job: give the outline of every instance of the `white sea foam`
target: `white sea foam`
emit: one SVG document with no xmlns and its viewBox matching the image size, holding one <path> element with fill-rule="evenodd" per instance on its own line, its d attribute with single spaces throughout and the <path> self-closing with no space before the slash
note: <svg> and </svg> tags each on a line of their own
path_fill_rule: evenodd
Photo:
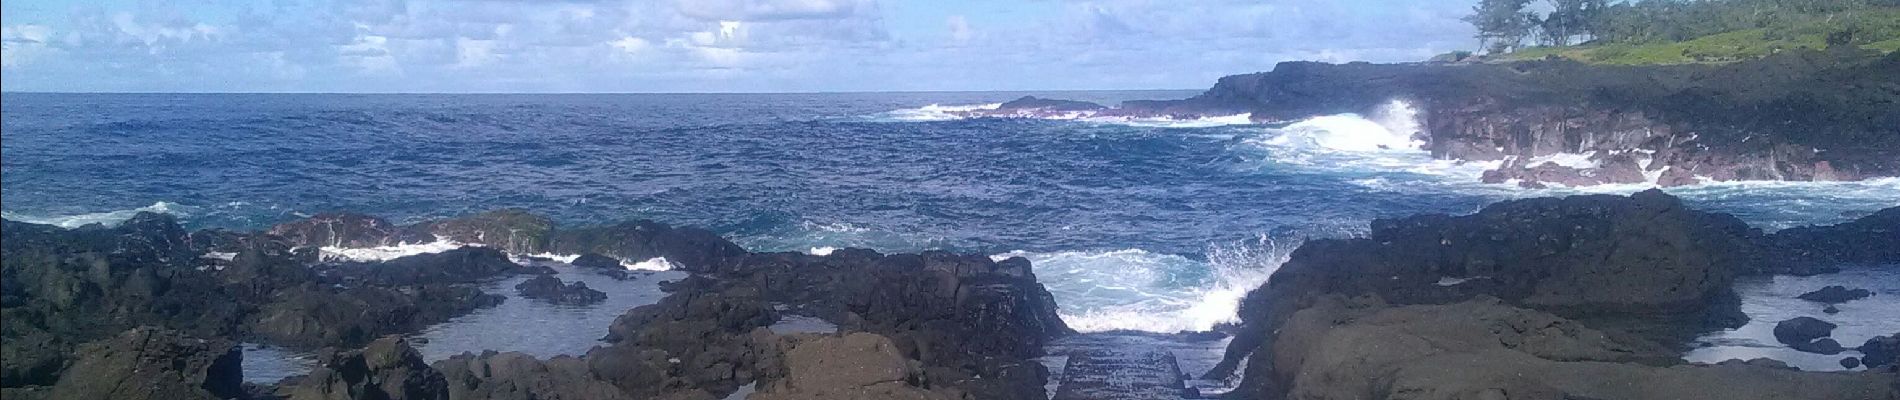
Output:
<svg viewBox="0 0 1900 400">
<path fill-rule="evenodd" d="M 11 220 L 22 222 L 53 225 L 65 228 L 75 228 L 91 224 L 99 224 L 109 226 L 116 225 L 131 218 L 141 212 L 148 212 L 168 214 L 181 218 L 189 217 L 197 208 L 161 201 L 147 206 L 131 209 L 102 212 L 60 216 L 45 216 L 25 215 L 7 211 L 0 211 L 0 217 Z"/>
<path fill-rule="evenodd" d="M 1537 167 L 1545 164 L 1549 164 L 1579 169 L 1589 169 L 1598 167 L 1599 163 L 1591 158 L 1595 155 L 1594 151 L 1586 154 L 1566 153 L 1559 153 L 1543 156 L 1531 158 L 1525 165 L 1528 167 Z"/>
<path fill-rule="evenodd" d="M 1235 322 L 1239 302 L 1246 292 L 1260 286 L 1280 264 L 1292 247 L 1282 247 L 1265 238 L 1253 243 L 1215 248 L 1209 252 L 1207 261 L 1137 249 L 1105 251 L 1024 252 L 1020 251 L 993 255 L 994 260 L 1020 256 L 1031 260 L 1038 276 L 1056 297 L 1062 308 L 1060 315 L 1071 328 L 1085 332 L 1128 330 L 1156 332 L 1207 331 L 1222 323 Z"/>
<path fill-rule="evenodd" d="M 836 251 L 837 249 L 836 247 L 824 246 L 818 247 L 813 247 L 808 250 L 808 254 L 820 256 L 827 256 Z"/>
<path fill-rule="evenodd" d="M 963 113 L 975 111 L 995 110 L 1000 107 L 1002 103 L 989 103 L 987 104 L 951 105 L 932 104 L 917 108 L 896 110 L 888 112 L 884 116 L 894 120 L 903 121 L 942 121 L 964 119 L 968 117 Z"/>
<path fill-rule="evenodd" d="M 1203 128 L 1244 125 L 1254 125 L 1250 113 L 1219 116 L 1207 116 L 1194 118 L 1150 117 L 1100 116 L 1089 114 L 1044 119 L 1073 120 L 1091 123 L 1121 125 L 1141 127 L 1164 128 Z"/>
<path fill-rule="evenodd" d="M 1418 111 L 1406 102 L 1396 100 L 1382 105 L 1369 117 L 1356 114 L 1342 114 L 1314 117 L 1296 122 L 1278 130 L 1278 134 L 1264 139 L 1263 144 L 1278 146 L 1309 146 L 1339 151 L 1362 152 L 1422 152 L 1423 141 L 1420 137 L 1420 124 L 1417 119 Z"/>
<path fill-rule="evenodd" d="M 536 258 L 552 260 L 566 264 L 570 264 L 580 257 L 580 255 L 548 253 L 542 253 L 528 254 L 524 255 L 510 254 L 510 258 L 517 263 L 522 263 L 532 258 Z"/>
<path fill-rule="evenodd" d="M 633 271 L 668 271 L 676 269 L 677 265 L 662 257 L 656 257 L 644 261 L 636 262 L 621 261 L 621 265 L 628 270 Z"/>
<path fill-rule="evenodd" d="M 439 253 L 456 249 L 466 246 L 483 246 L 479 244 L 468 244 L 449 240 L 439 239 L 435 241 L 423 243 L 407 243 L 394 245 L 363 248 L 350 248 L 331 246 L 319 247 L 319 258 L 328 261 L 344 261 L 367 262 L 387 261 L 402 257 L 423 254 Z"/>
<path fill-rule="evenodd" d="M 1177 118 L 1169 116 L 1119 116 L 1103 115 L 1096 111 L 1080 111 L 1053 113 L 1039 111 L 1008 113 L 979 113 L 986 111 L 994 111 L 1001 107 L 1001 102 L 987 104 L 951 105 L 933 104 L 917 108 L 895 110 L 879 115 L 880 119 L 908 122 L 958 120 L 976 118 L 1021 118 L 1072 121 L 1092 123 L 1162 128 L 1198 128 L 1254 124 L 1249 113 L 1240 114 L 1186 118 Z"/>
</svg>

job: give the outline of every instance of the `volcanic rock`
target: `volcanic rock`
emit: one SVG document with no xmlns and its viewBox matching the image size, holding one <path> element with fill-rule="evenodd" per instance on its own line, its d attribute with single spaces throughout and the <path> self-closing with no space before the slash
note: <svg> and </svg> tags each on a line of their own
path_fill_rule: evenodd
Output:
<svg viewBox="0 0 1900 400">
<path fill-rule="evenodd" d="M 897 345 L 883 336 L 867 333 L 853 333 L 840 337 L 819 337 L 800 340 L 779 358 L 786 372 L 784 376 L 761 382 L 760 391 L 747 398 L 753 400 L 880 400 L 886 399 L 947 400 L 961 398 L 956 393 L 934 392 L 916 385 L 925 378 L 919 364 L 902 356 Z"/>
<path fill-rule="evenodd" d="M 268 230 L 269 234 L 281 237 L 298 246 L 359 248 L 385 246 L 397 244 L 400 239 L 400 228 L 380 218 L 363 214 L 344 212 L 319 213 L 319 214 L 303 219 L 275 225 Z"/>
<path fill-rule="evenodd" d="M 1798 317 L 1778 322 L 1772 332 L 1777 340 L 1784 344 L 1793 345 L 1805 345 L 1819 338 L 1828 337 L 1837 325 L 1809 317 Z"/>
<path fill-rule="evenodd" d="M 339 400 L 362 399 L 417 400 L 425 399 L 444 400 L 449 399 L 449 387 L 443 375 L 425 363 L 420 354 L 399 337 L 391 336 L 375 340 L 363 349 L 343 352 L 331 351 L 320 356 L 321 365 L 293 386 L 282 390 L 288 392 L 288 400 Z"/>
<path fill-rule="evenodd" d="M 162 400 L 185 399 L 227 399 L 241 395 L 241 352 L 235 344 L 227 341 L 189 338 L 178 332 L 152 327 L 139 327 L 125 332 L 113 338 L 80 346 L 74 357 L 75 361 L 62 375 L 50 394 L 52 399 L 97 400 L 141 399 Z"/>
<path fill-rule="evenodd" d="M 606 300 L 606 294 L 588 287 L 584 282 L 576 281 L 565 285 L 558 279 L 550 275 L 541 275 L 523 282 L 515 286 L 520 295 L 525 298 L 544 300 L 555 304 L 576 305 L 583 305 L 597 303 Z"/>
<path fill-rule="evenodd" d="M 1817 302 L 1832 304 L 1844 303 L 1849 301 L 1862 299 L 1874 295 L 1871 291 L 1864 289 L 1847 289 L 1846 287 L 1837 285 L 1831 285 L 1821 289 L 1799 295 L 1799 299 Z"/>
<path fill-rule="evenodd" d="M 1871 338 L 1856 349 L 1864 354 L 1860 361 L 1871 369 L 1886 366 L 1893 366 L 1900 365 L 1900 333 L 1886 336 L 1878 336 Z"/>
</svg>

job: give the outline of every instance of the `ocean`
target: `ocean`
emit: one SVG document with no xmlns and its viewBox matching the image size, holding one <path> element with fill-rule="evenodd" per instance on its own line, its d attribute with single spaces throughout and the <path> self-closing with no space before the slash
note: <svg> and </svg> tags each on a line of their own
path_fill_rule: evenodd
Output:
<svg viewBox="0 0 1900 400">
<path fill-rule="evenodd" d="M 506 207 L 526 208 L 573 227 L 638 218 L 709 228 L 754 251 L 822 252 L 851 246 L 899 253 L 935 249 L 1030 258 L 1071 326 L 1086 332 L 1205 330 L 1232 319 L 1242 293 L 1261 284 L 1287 253 L 1307 238 L 1350 236 L 1364 232 L 1371 219 L 1425 213 L 1469 213 L 1499 200 L 1583 193 L 1631 193 L 1643 185 L 1540 189 L 1478 183 L 1484 164 L 1437 160 L 1408 146 L 1419 113 L 1400 102 L 1372 115 L 1338 115 L 1274 125 L 1249 124 L 1245 116 L 1200 119 L 971 119 L 956 114 L 1029 95 L 1100 102 L 1188 97 L 1195 91 L 783 94 L 452 95 L 240 94 L 6 94 L 0 106 L 4 130 L 0 209 L 8 219 L 73 226 L 120 221 L 139 211 L 170 212 L 191 228 L 258 229 L 323 211 L 354 210 L 406 223 Z M 1840 222 L 1900 203 L 1900 179 L 1845 183 L 1721 182 L 1667 190 L 1701 209 L 1732 213 L 1765 230 Z M 1556 156 L 1550 162 L 1584 162 L 1581 157 Z M 597 338 L 605 325 L 590 328 L 582 337 Z"/>
</svg>

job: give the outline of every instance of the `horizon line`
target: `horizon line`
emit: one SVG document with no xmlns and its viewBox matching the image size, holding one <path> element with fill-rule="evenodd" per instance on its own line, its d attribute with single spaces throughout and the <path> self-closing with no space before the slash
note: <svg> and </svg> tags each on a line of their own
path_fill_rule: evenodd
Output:
<svg viewBox="0 0 1900 400">
<path fill-rule="evenodd" d="M 739 91 L 680 92 L 559 92 L 555 91 L 543 92 L 334 92 L 312 91 L 111 91 L 22 91 L 0 90 L 0 95 L 9 94 L 152 94 L 156 95 L 203 94 L 289 94 L 312 95 L 733 95 L 798 94 L 891 94 L 914 93 L 986 93 L 1009 92 L 1123 92 L 1146 91 L 1205 91 L 1205 88 L 1158 88 L 1154 89 L 1019 89 L 997 90 L 880 90 L 858 91 L 761 91 L 757 92 Z"/>
</svg>

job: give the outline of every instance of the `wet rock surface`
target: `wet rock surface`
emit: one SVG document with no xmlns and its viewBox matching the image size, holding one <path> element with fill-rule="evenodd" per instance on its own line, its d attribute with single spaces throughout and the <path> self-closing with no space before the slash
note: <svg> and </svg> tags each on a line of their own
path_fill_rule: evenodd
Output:
<svg viewBox="0 0 1900 400">
<path fill-rule="evenodd" d="M 1172 400 L 1198 397 L 1186 387 L 1182 373 L 1173 354 L 1165 351 L 1126 349 L 1088 351 L 1071 354 L 1064 369 L 1062 381 L 1054 395 L 1053 400 Z"/>
</svg>

